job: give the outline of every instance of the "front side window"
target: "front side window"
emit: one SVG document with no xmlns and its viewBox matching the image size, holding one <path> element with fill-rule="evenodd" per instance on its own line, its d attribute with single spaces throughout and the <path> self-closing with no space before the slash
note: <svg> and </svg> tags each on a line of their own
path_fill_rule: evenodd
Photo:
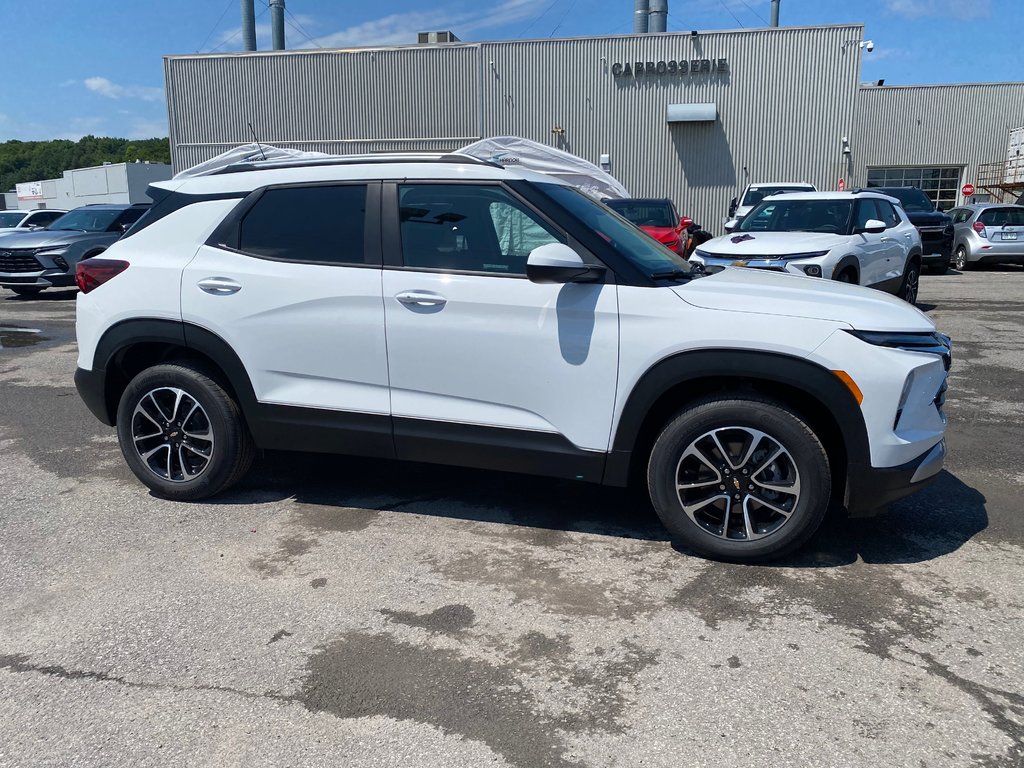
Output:
<svg viewBox="0 0 1024 768">
<path fill-rule="evenodd" d="M 794 231 L 823 232 L 840 234 L 848 231 L 852 202 L 848 200 L 810 199 L 788 199 L 782 198 L 762 203 L 749 214 L 740 224 L 739 231 L 759 231 L 782 232 Z"/>
<path fill-rule="evenodd" d="M 878 211 L 876 205 L 876 201 L 872 199 L 862 199 L 857 202 L 857 209 L 855 221 L 855 229 L 862 229 L 866 228 L 869 221 L 873 220 L 877 220 L 881 221 L 881 215 Z"/>
<path fill-rule="evenodd" d="M 542 245 L 565 241 L 564 237 L 544 222 L 523 203 L 499 186 L 458 184 L 411 184 L 399 186 L 400 226 L 403 262 L 406 267 L 514 275 L 525 275 L 529 252 Z"/>
<path fill-rule="evenodd" d="M 107 232 L 122 211 L 118 209 L 95 209 L 87 206 L 68 212 L 55 221 L 48 229 L 62 231 Z"/>
<path fill-rule="evenodd" d="M 267 189 L 245 215 L 240 226 L 239 250 L 252 255 L 276 260 L 332 264 L 365 264 L 366 260 L 364 245 L 366 202 L 366 185 L 338 185 L 280 188 Z"/>
<path fill-rule="evenodd" d="M 127 226 L 134 223 L 146 212 L 147 208 L 131 208 L 126 210 L 117 222 L 118 226 Z"/>
<path fill-rule="evenodd" d="M 0 228 L 4 228 L 17 227 L 24 217 L 24 213 L 20 211 L 15 211 L 13 212 L 0 212 Z"/>
</svg>

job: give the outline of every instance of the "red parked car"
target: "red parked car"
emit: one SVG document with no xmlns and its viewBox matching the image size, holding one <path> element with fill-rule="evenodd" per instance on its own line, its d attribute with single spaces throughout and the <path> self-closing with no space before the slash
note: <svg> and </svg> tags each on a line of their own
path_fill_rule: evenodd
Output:
<svg viewBox="0 0 1024 768">
<path fill-rule="evenodd" d="M 670 249 L 682 256 L 686 256 L 686 248 L 689 235 L 687 230 L 693 222 L 690 218 L 680 217 L 672 201 L 666 198 L 624 198 L 620 199 L 607 199 L 603 201 L 606 205 L 637 226 Z"/>
</svg>

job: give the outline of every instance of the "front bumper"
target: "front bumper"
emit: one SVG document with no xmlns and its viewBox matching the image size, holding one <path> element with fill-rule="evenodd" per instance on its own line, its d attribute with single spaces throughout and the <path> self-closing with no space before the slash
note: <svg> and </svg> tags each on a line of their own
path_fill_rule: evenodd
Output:
<svg viewBox="0 0 1024 768">
<path fill-rule="evenodd" d="M 944 439 L 924 453 L 907 463 L 896 467 L 880 468 L 853 464 L 849 465 L 845 506 L 852 517 L 869 516 L 883 509 L 892 502 L 910 495 L 931 483 L 943 468 L 945 453 Z"/>
<path fill-rule="evenodd" d="M 72 287 L 76 285 L 74 274 L 54 270 L 35 273 L 0 273 L 0 287 L 36 287 L 40 288 L 63 287 Z"/>
</svg>

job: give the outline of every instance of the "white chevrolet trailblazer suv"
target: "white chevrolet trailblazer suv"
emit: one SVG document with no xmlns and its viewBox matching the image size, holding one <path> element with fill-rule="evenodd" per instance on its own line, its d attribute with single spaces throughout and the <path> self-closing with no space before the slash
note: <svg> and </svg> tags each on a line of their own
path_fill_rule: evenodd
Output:
<svg viewBox="0 0 1024 768">
<path fill-rule="evenodd" d="M 919 232 L 909 220 L 898 200 L 881 194 L 857 191 L 837 192 L 790 193 L 764 199 L 748 214 L 732 233 L 703 243 L 690 258 L 711 273 L 727 266 L 745 266 L 819 278 L 823 277 L 884 290 L 914 304 L 917 298 L 921 268 L 922 250 Z"/>
<path fill-rule="evenodd" d="M 244 476 L 258 449 L 297 449 L 507 470 L 621 486 L 643 477 L 657 512 L 675 538 L 706 556 L 752 561 L 789 553 L 814 533 L 831 501 L 858 515 L 912 492 L 941 471 L 944 453 L 944 401 L 951 344 L 920 311 L 895 298 L 856 287 L 741 268 L 705 276 L 600 203 L 552 177 L 455 155 L 240 163 L 208 174 L 154 184 L 152 209 L 102 256 L 79 263 L 77 388 L 92 413 L 116 429 L 124 457 L 140 481 L 165 498 L 188 500 L 216 495 Z"/>
</svg>

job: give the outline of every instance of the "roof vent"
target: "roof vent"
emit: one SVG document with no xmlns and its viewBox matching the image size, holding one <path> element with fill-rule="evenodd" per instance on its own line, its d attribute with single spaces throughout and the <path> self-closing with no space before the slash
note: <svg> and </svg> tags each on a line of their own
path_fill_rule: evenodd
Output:
<svg viewBox="0 0 1024 768">
<path fill-rule="evenodd" d="M 429 32 L 419 32 L 417 36 L 417 44 L 422 45 L 428 45 L 448 43 L 454 43 L 461 42 L 459 38 L 451 31 L 431 31 Z"/>
</svg>

